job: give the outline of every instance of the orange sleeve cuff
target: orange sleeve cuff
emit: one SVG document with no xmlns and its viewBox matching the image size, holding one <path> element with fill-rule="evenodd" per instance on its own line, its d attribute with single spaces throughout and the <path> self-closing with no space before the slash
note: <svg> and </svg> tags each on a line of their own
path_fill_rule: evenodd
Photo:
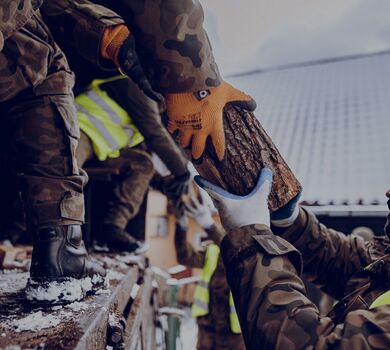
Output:
<svg viewBox="0 0 390 350">
<path fill-rule="evenodd" d="M 121 24 L 120 25 L 112 26 L 108 27 L 104 30 L 102 40 L 101 38 L 100 53 L 103 58 L 112 60 L 116 64 L 118 65 L 117 58 L 119 50 L 123 43 L 128 37 L 130 33 L 128 29 L 125 25 Z"/>
</svg>

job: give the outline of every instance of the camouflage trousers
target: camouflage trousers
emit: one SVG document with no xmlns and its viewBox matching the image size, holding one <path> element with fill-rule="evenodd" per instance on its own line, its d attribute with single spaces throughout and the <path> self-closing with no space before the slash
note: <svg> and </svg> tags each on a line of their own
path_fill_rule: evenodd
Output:
<svg viewBox="0 0 390 350">
<path fill-rule="evenodd" d="M 243 338 L 241 334 L 235 334 L 230 332 L 226 332 L 222 333 L 221 332 L 217 332 L 211 327 L 206 326 L 198 324 L 198 334 L 197 349 L 200 350 L 245 350 L 245 346 Z"/>
<path fill-rule="evenodd" d="M 109 168 L 120 169 L 120 175 L 115 178 L 111 195 L 108 205 L 108 209 L 103 218 L 103 223 L 115 226 L 125 230 L 128 222 L 138 214 L 141 205 L 148 190 L 150 182 L 155 172 L 151 156 L 144 150 L 126 147 L 122 149 L 118 158 L 108 158 L 104 161 L 98 161 L 94 156 L 92 144 L 88 137 L 82 131 L 80 141 L 76 154 L 78 162 L 82 166 L 87 163 L 94 167 Z"/>
<path fill-rule="evenodd" d="M 88 179 L 87 174 L 78 168 L 75 153 L 79 136 L 79 132 L 74 104 L 72 95 L 36 96 L 32 90 L 26 90 L 11 100 L 0 103 L 0 115 L 2 123 L 0 134 L 1 151 L 8 169 L 12 169 L 22 194 L 26 215 L 28 229 L 39 227 L 80 224 L 84 221 L 84 206 L 83 187 Z"/>
</svg>

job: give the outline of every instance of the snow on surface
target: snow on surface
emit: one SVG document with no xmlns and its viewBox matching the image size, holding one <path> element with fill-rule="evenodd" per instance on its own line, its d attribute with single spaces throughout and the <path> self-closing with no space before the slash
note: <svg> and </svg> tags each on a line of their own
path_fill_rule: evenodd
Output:
<svg viewBox="0 0 390 350">
<path fill-rule="evenodd" d="M 12 322 L 13 327 L 15 327 L 17 332 L 26 331 L 38 331 L 46 328 L 55 327 L 60 324 L 61 320 L 58 316 L 47 314 L 43 314 L 41 310 L 37 312 L 33 313 L 28 316 L 21 319 L 16 320 Z"/>
<path fill-rule="evenodd" d="M 70 309 L 74 311 L 81 311 L 85 310 L 89 308 L 89 304 L 88 304 L 85 302 L 73 302 L 73 303 L 66 305 L 65 304 L 65 308 Z"/>
<path fill-rule="evenodd" d="M 109 316 L 108 323 L 110 326 L 114 326 L 118 324 L 118 318 L 114 313 L 110 313 Z"/>
<path fill-rule="evenodd" d="M 110 294 L 111 294 L 111 291 L 108 289 L 102 289 L 98 290 L 95 294 L 95 295 Z"/>
<path fill-rule="evenodd" d="M 51 310 L 56 311 L 60 310 L 64 307 L 61 305 L 55 305 L 57 306 L 53 306 L 51 309 Z"/>
<path fill-rule="evenodd" d="M 82 300 L 87 292 L 92 290 L 94 285 L 103 277 L 96 275 L 92 277 L 87 277 L 79 280 L 79 279 L 70 278 L 62 282 L 53 281 L 44 285 L 38 283 L 30 279 L 25 290 L 26 298 L 32 301 L 46 301 L 54 304 L 57 302 L 70 302 Z"/>
<path fill-rule="evenodd" d="M 40 310 L 32 313 L 25 317 L 19 318 L 14 318 L 10 320 L 7 324 L 8 328 L 13 328 L 17 332 L 29 331 L 34 332 L 44 329 L 58 326 L 59 324 L 63 322 L 71 319 L 75 316 L 74 312 L 82 312 L 88 309 L 90 305 L 85 302 L 75 302 L 63 306 L 55 307 L 51 308 L 50 311 Z M 5 332 L 0 336 L 5 336 Z"/>
<path fill-rule="evenodd" d="M 110 269 L 108 270 L 107 271 L 107 279 L 111 281 L 112 280 L 121 280 L 124 276 L 124 274 L 114 270 Z"/>
</svg>

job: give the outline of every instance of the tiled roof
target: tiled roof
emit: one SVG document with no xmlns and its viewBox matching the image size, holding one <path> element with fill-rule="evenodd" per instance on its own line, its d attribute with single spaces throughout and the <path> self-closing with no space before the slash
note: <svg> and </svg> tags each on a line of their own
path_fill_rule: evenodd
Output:
<svg viewBox="0 0 390 350">
<path fill-rule="evenodd" d="M 251 94 L 258 103 L 257 116 L 278 147 L 284 157 L 304 186 L 304 201 L 309 203 L 339 205 L 361 205 L 382 204 L 386 203 L 385 192 L 390 186 L 390 52 L 378 54 L 299 65 L 261 72 L 255 72 L 228 78 L 231 83 Z"/>
</svg>

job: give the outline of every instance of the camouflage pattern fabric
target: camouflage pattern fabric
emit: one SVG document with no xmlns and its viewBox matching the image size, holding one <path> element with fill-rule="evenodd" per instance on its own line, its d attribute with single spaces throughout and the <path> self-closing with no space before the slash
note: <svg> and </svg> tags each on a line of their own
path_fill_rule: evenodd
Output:
<svg viewBox="0 0 390 350">
<path fill-rule="evenodd" d="M 118 158 L 108 158 L 104 161 L 92 161 L 91 166 L 102 168 L 111 168 L 120 169 L 121 173 L 113 182 L 113 190 L 108 205 L 108 209 L 103 219 L 103 223 L 113 225 L 122 229 L 125 229 L 129 221 L 137 215 L 142 204 L 149 187 L 150 182 L 154 174 L 154 166 L 150 155 L 146 152 L 139 149 L 126 147 L 122 149 Z M 80 162 L 80 166 L 84 166 L 83 162 L 87 162 L 94 159 L 92 145 L 86 135 L 82 133 L 77 151 L 77 158 Z"/>
<path fill-rule="evenodd" d="M 2 0 L 0 6 L 0 52 L 3 48 L 4 42 L 10 36 L 16 32 L 25 25 L 27 21 L 31 19 L 35 11 L 41 4 L 43 0 L 37 0 L 33 1 L 29 0 Z"/>
<path fill-rule="evenodd" d="M 229 294 L 230 290 L 226 280 L 225 268 L 221 257 L 220 256 L 216 270 L 210 281 L 210 293 L 209 314 L 197 318 L 198 328 L 199 327 L 197 349 L 206 350 L 212 349 L 221 350 L 241 350 L 245 349 L 244 342 L 241 334 L 235 334 L 230 331 L 229 308 Z M 175 236 L 175 245 L 178 262 L 183 265 L 198 268 L 202 268 L 205 262 L 206 248 L 202 249 L 198 249 L 192 246 L 187 240 L 187 231 L 177 225 Z M 209 239 L 219 244 L 225 233 L 219 226 L 213 225 L 210 229 L 206 229 Z"/>
<path fill-rule="evenodd" d="M 3 49 L 0 53 L 0 101 L 6 101 L 14 97 L 19 93 L 28 88 L 34 89 L 36 95 L 55 94 L 71 94 L 74 82 L 74 78 L 69 68 L 65 57 L 61 51 L 51 38 L 47 27 L 43 22 L 39 12 L 35 12 L 23 27 L 5 40 Z"/>
<path fill-rule="evenodd" d="M 5 101 L 12 98 L 25 89 L 32 87 L 37 95 L 56 94 L 64 93 L 71 94 L 74 83 L 74 78 L 69 68 L 64 55 L 54 41 L 48 28 L 42 18 L 39 9 L 40 1 L 27 1 L 8 0 L 0 2 L 0 28 L 2 35 L 5 40 L 0 55 L 0 101 Z M 56 1 L 43 1 L 42 11 L 47 19 L 51 15 L 54 20 L 58 20 L 56 26 L 63 37 L 70 41 L 73 37 L 74 48 L 94 62 L 99 62 L 99 44 L 104 29 L 108 26 L 123 23 L 120 17 L 109 10 L 82 0 L 76 1 L 72 0 Z"/>
<path fill-rule="evenodd" d="M 241 334 L 235 334 L 228 331 L 225 334 L 221 331 L 216 331 L 214 327 L 204 326 L 198 323 L 198 336 L 196 349 L 201 350 L 245 350 L 245 346 L 244 341 Z"/>
<path fill-rule="evenodd" d="M 310 277 L 318 284 L 322 284 L 327 291 L 339 296 L 344 294 L 348 280 L 359 274 L 366 264 L 375 264 L 370 257 L 370 250 L 361 238 L 349 239 L 342 234 L 326 228 L 313 217 L 301 211 L 299 220 L 295 227 L 282 234 L 303 250 L 302 256 L 294 246 L 282 238 L 273 234 L 269 228 L 264 225 L 252 225 L 240 228 L 226 236 L 220 245 L 227 273 L 227 279 L 233 294 L 247 349 L 281 349 L 285 350 L 310 349 L 390 349 L 390 306 L 383 306 L 368 311 L 368 303 L 364 302 L 365 292 L 370 291 L 371 295 L 380 295 L 385 288 L 389 288 L 389 277 L 390 265 L 386 256 L 382 256 L 383 263 L 378 263 L 382 269 L 376 278 L 371 277 L 380 270 L 374 267 L 368 269 L 373 273 L 365 272 L 366 276 L 360 276 L 360 284 L 354 295 L 352 304 L 348 302 L 349 296 L 342 300 L 340 304 L 350 306 L 342 309 L 343 316 L 335 318 L 320 316 L 317 308 L 306 296 L 304 285 L 299 276 L 303 267 L 304 275 Z M 305 258 L 312 259 L 306 263 Z"/>
<path fill-rule="evenodd" d="M 122 16 L 136 40 L 137 46 L 137 51 L 145 72 L 155 90 L 164 93 L 172 93 L 196 91 L 208 89 L 220 85 L 221 79 L 218 69 L 214 59 L 211 46 L 203 26 L 204 15 L 203 10 L 198 0 L 166 0 L 162 1 L 150 0 L 94 0 L 94 2 L 108 7 Z"/>
<path fill-rule="evenodd" d="M 18 174 L 23 190 L 29 227 L 39 227 L 76 224 L 82 223 L 84 219 L 84 210 L 83 187 L 87 180 L 87 176 L 77 165 L 75 154 L 79 133 L 72 93 L 74 77 L 69 68 L 65 56 L 54 41 L 48 28 L 43 20 L 39 9 L 42 4 L 41 0 L 5 0 L 0 2 L 0 108 L 3 125 L 1 130 L 3 146 L 1 149 L 5 154 L 10 165 Z M 62 1 L 63 20 L 69 25 L 62 28 L 64 36 L 68 36 L 70 32 L 75 31 L 79 33 L 77 44 L 79 50 L 98 60 L 100 36 L 106 26 L 123 23 L 119 16 L 108 10 L 82 0 L 78 1 Z M 54 5 L 55 1 L 45 1 L 44 5 Z"/>
<path fill-rule="evenodd" d="M 329 228 L 319 222 L 313 214 L 301 209 L 300 214 L 295 223 L 288 229 L 280 232 L 280 236 L 292 244 L 302 254 L 303 262 L 303 273 L 306 279 L 323 289 L 328 294 L 336 299 L 340 299 L 345 293 L 346 285 L 352 275 L 366 267 L 372 261 L 367 248 L 367 243 L 361 238 L 357 236 L 346 235 Z M 278 233 L 277 228 L 272 228 L 274 233 Z"/>
<path fill-rule="evenodd" d="M 87 180 L 86 174 L 78 168 L 75 158 L 76 145 L 79 134 L 72 95 L 44 96 L 35 96 L 31 90 L 6 103 L 0 103 L 0 113 L 3 125 L 1 129 L 1 150 L 6 155 L 9 168 L 14 170 L 19 175 L 23 193 L 26 212 L 29 227 L 41 227 L 74 224 L 81 224 L 84 220 L 84 210 L 83 187 Z"/>
<path fill-rule="evenodd" d="M 44 0 L 41 10 L 43 16 L 46 24 L 48 25 L 56 40 L 65 41 L 70 47 L 89 61 L 108 69 L 116 69 L 116 66 L 109 60 L 103 59 L 100 55 L 100 42 L 106 27 L 124 23 L 123 19 L 118 15 L 109 9 L 86 0 Z"/>
</svg>

